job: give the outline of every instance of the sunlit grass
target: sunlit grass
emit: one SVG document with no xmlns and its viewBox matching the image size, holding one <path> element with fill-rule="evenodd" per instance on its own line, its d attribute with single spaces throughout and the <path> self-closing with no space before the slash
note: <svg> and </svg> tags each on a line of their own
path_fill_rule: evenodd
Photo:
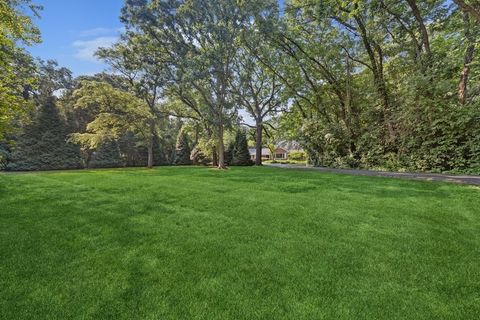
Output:
<svg viewBox="0 0 480 320">
<path fill-rule="evenodd" d="M 7 319 L 86 319 L 379 319 L 475 319 L 480 313 L 480 189 L 476 187 L 331 174 L 270 168 L 235 168 L 225 171 L 191 167 L 166 167 L 152 170 L 134 169 L 75 171 L 0 175 L 0 319 Z"/>
</svg>

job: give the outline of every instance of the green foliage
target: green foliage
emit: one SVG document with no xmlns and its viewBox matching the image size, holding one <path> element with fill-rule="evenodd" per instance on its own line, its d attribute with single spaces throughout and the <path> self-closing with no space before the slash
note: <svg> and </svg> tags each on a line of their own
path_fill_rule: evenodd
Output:
<svg viewBox="0 0 480 320">
<path fill-rule="evenodd" d="M 226 164 L 228 165 L 232 165 L 233 161 L 234 154 L 236 143 L 236 137 L 235 135 L 234 139 L 229 141 L 225 150 L 224 155 L 224 159 Z"/>
<path fill-rule="evenodd" d="M 0 170 L 5 170 L 10 159 L 10 152 L 9 148 L 1 143 L 0 144 Z"/>
<path fill-rule="evenodd" d="M 132 94 L 114 87 L 108 83 L 104 82 L 90 81 L 83 81 L 80 87 L 73 92 L 73 101 L 75 109 L 85 110 L 94 116 L 92 120 L 86 125 L 85 132 L 77 132 L 71 135 L 71 140 L 82 145 L 83 150 L 94 149 L 104 140 L 118 139 L 126 134 L 131 133 L 135 136 L 135 145 L 148 146 L 150 142 L 155 143 L 154 139 L 155 133 L 152 134 L 150 124 L 153 118 L 148 107 L 145 102 L 139 99 Z M 158 157 L 156 160 L 161 161 Z"/>
<path fill-rule="evenodd" d="M 303 165 L 307 165 L 307 161 L 305 160 L 282 160 L 276 159 L 278 160 L 266 160 L 262 162 L 265 163 L 282 164 L 290 164 Z"/>
<path fill-rule="evenodd" d="M 60 116 L 57 108 L 55 104 L 54 98 L 49 98 L 41 105 L 36 117 L 33 122 L 25 127 L 22 134 L 19 138 L 12 154 L 12 159 L 8 166 L 8 170 L 42 170 L 65 169 L 74 169 L 83 167 L 79 146 L 66 141 L 69 133 L 64 120 Z"/>
<path fill-rule="evenodd" d="M 192 164 L 192 160 L 190 158 L 191 152 L 189 140 L 188 136 L 184 130 L 180 130 L 177 140 L 175 154 L 175 158 L 174 163 L 177 165 L 188 165 Z"/>
<path fill-rule="evenodd" d="M 207 156 L 201 149 L 199 146 L 196 146 L 192 149 L 190 157 L 192 164 L 197 165 L 206 165 L 212 161 L 207 157 Z"/>
<path fill-rule="evenodd" d="M 168 156 L 166 152 L 169 145 L 167 141 L 163 140 L 162 142 L 160 138 L 159 138 L 157 134 L 156 133 L 153 137 L 153 162 L 155 166 L 166 165 L 171 163 Z"/>
<path fill-rule="evenodd" d="M 288 153 L 288 160 L 291 160 L 302 161 L 306 160 L 306 153 L 303 151 L 292 151 Z"/>
<path fill-rule="evenodd" d="M 127 1 L 122 11 L 122 20 L 129 32 L 127 36 L 141 39 L 142 46 L 140 50 L 153 61 L 157 69 L 153 74 L 163 74 L 169 69 L 169 93 L 184 102 L 185 107 L 193 111 L 195 117 L 209 126 L 215 139 L 220 168 L 224 167 L 223 155 L 224 151 L 224 131 L 236 118 L 236 103 L 232 97 L 234 61 L 239 52 L 238 45 L 244 33 L 254 29 L 252 22 L 276 13 L 277 3 L 273 0 L 249 1 L 223 0 L 205 1 Z M 149 64 L 144 62 L 140 65 Z"/>
<path fill-rule="evenodd" d="M 232 153 L 232 160 L 231 164 L 235 166 L 247 166 L 254 165 L 250 157 L 249 149 L 248 148 L 248 144 L 245 131 L 240 129 L 236 133 L 234 147 Z"/>
<path fill-rule="evenodd" d="M 36 98 L 44 99 L 54 95 L 55 91 L 62 89 L 63 90 L 67 90 L 72 89 L 73 83 L 72 72 L 68 68 L 64 67 L 60 67 L 57 61 L 53 60 L 49 60 L 45 61 L 41 60 L 38 60 L 37 65 L 37 71 L 36 75 L 37 83 Z"/>
<path fill-rule="evenodd" d="M 122 155 L 125 162 L 125 166 L 130 167 L 138 167 L 147 165 L 148 153 L 146 149 L 143 145 L 141 141 L 134 133 L 129 131 L 119 137 L 117 141 Z"/>
<path fill-rule="evenodd" d="M 478 60 L 470 54 L 475 50 L 480 34 L 477 23 L 465 16 L 461 10 L 453 10 L 452 3 L 447 1 L 386 1 L 378 2 L 319 1 L 313 0 L 306 7 L 304 1 L 288 1 L 284 19 L 271 34 L 271 46 L 282 48 L 283 56 L 270 65 L 285 85 L 292 103 L 289 113 L 281 115 L 281 130 L 292 140 L 298 141 L 307 152 L 311 163 L 321 166 L 373 168 L 377 169 L 444 172 L 449 171 L 478 172 L 478 159 L 479 113 L 480 74 Z M 461 78 L 466 81 L 462 90 Z"/>
<path fill-rule="evenodd" d="M 279 14 L 276 0 L 247 1 L 225 0 L 199 1 L 126 1 L 121 18 L 126 30 L 120 40 L 110 48 L 100 49 L 96 54 L 115 70 L 115 74 L 82 77 L 73 82 L 71 72 L 52 61 L 39 61 L 36 65 L 20 45 L 39 42 L 38 32 L 27 13 L 39 9 L 26 0 L 0 2 L 0 140 L 5 141 L 5 134 L 28 125 L 21 113 L 64 89 L 59 106 L 74 132 L 69 139 L 80 144 L 86 163 L 103 140 L 115 140 L 126 165 L 182 163 L 210 159 L 217 164 L 248 164 L 243 143 L 225 147 L 229 132 L 240 124 L 243 112 L 249 113 L 258 129 L 254 135 L 258 143 L 273 151 L 280 140 L 297 141 L 306 152 L 312 164 L 324 166 L 443 172 L 480 172 L 480 107 L 480 64 L 477 57 L 480 34 L 477 1 L 417 0 L 402 1 L 388 0 L 381 1 L 293 0 L 285 2 L 285 10 Z M 177 117 L 195 128 L 195 153 L 180 151 L 175 161 L 175 143 L 179 128 L 171 117 Z M 293 154 L 292 157 L 304 160 L 303 156 Z"/>
<path fill-rule="evenodd" d="M 28 103 L 25 96 L 26 88 L 32 87 L 35 82 L 32 70 L 32 60 L 30 56 L 26 51 L 22 49 L 22 45 L 29 45 L 40 42 L 40 34 L 38 29 L 34 25 L 31 18 L 27 13 L 30 11 L 36 16 L 40 7 L 31 4 L 30 0 L 11 0 L 7 1 L 0 1 L 0 139 L 4 138 L 6 133 L 13 130 L 12 121 L 17 117 L 24 114 Z"/>
<path fill-rule="evenodd" d="M 107 168 L 120 167 L 124 165 L 124 163 L 120 155 L 120 152 L 118 144 L 115 140 L 110 140 L 110 139 L 102 142 L 97 148 L 93 154 L 91 160 L 88 164 L 89 167 L 94 168 Z"/>
</svg>

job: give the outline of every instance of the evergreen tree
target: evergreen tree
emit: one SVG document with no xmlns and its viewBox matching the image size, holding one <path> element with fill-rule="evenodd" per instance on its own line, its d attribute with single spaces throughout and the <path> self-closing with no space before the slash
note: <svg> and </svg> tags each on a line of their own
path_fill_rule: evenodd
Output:
<svg viewBox="0 0 480 320">
<path fill-rule="evenodd" d="M 156 166 L 165 165 L 169 164 L 160 139 L 157 135 L 154 135 L 153 140 L 153 149 L 154 165 Z"/>
<path fill-rule="evenodd" d="M 7 145 L 6 145 L 1 142 L 0 143 L 0 170 L 4 170 L 7 166 L 8 162 L 10 158 L 10 151 Z"/>
<path fill-rule="evenodd" d="M 241 166 L 248 166 L 253 165 L 248 148 L 248 144 L 245 132 L 242 130 L 238 130 L 236 134 L 235 141 L 235 146 L 233 152 L 233 154 L 232 165 Z"/>
<path fill-rule="evenodd" d="M 188 137 L 185 133 L 184 130 L 180 130 L 179 134 L 177 138 L 175 157 L 175 159 L 174 163 L 177 165 L 187 165 L 192 164 L 192 160 L 191 162 L 190 157 L 191 152 L 189 144 Z"/>
<path fill-rule="evenodd" d="M 97 168 L 109 168 L 120 167 L 124 166 L 124 162 L 121 157 L 119 147 L 117 142 L 113 139 L 109 139 L 102 142 L 94 153 L 88 167 Z"/>
<path fill-rule="evenodd" d="M 68 131 L 65 122 L 60 116 L 53 97 L 49 97 L 42 103 L 32 124 L 28 125 L 24 128 L 23 133 L 19 138 L 16 148 L 12 155 L 12 162 L 8 165 L 8 169 L 13 170 L 41 170 L 64 169 L 72 169 L 81 168 L 83 165 L 79 146 L 71 143 L 67 142 Z"/>
<path fill-rule="evenodd" d="M 145 147 L 145 150 L 140 149 L 137 145 L 139 142 L 137 138 L 133 132 L 129 131 L 123 135 L 119 137 L 118 144 L 120 149 L 120 153 L 124 156 L 126 166 L 129 167 L 145 166 L 147 162 L 147 152 Z"/>
<path fill-rule="evenodd" d="M 226 165 L 232 165 L 236 141 L 234 140 L 229 142 L 225 151 L 224 156 L 224 160 Z"/>
</svg>

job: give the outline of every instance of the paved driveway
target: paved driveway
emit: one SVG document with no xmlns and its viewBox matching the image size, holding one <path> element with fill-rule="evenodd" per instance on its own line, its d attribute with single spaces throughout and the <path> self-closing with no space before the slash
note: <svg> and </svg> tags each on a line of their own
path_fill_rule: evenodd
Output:
<svg viewBox="0 0 480 320">
<path fill-rule="evenodd" d="M 376 171 L 356 169 L 340 169 L 320 167 L 315 167 L 302 165 L 288 164 L 264 164 L 273 167 L 289 169 L 295 169 L 314 170 L 318 171 L 353 175 L 376 176 L 417 180 L 438 181 L 466 184 L 475 185 L 480 185 L 480 176 L 476 175 L 466 175 L 444 174 L 422 173 L 408 173 L 394 172 Z"/>
</svg>

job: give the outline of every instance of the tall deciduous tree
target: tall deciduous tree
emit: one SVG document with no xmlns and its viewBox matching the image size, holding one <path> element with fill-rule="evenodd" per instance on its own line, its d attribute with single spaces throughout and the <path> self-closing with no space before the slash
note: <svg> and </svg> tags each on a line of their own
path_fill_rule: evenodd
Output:
<svg viewBox="0 0 480 320">
<path fill-rule="evenodd" d="M 152 43 L 148 38 L 131 33 L 126 33 L 122 39 L 110 48 L 102 48 L 97 53 L 98 56 L 109 64 L 115 71 L 120 73 L 127 81 L 132 92 L 145 103 L 151 116 L 148 125 L 149 130 L 147 146 L 148 154 L 148 167 L 151 168 L 154 163 L 154 137 L 156 137 L 158 121 L 163 115 L 159 108 L 159 100 L 163 97 L 163 93 L 166 85 L 167 68 L 163 62 L 163 53 L 152 47 Z"/>
<path fill-rule="evenodd" d="M 26 88 L 30 87 L 34 84 L 35 80 L 31 69 L 33 64 L 29 55 L 21 48 L 21 44 L 28 46 L 40 42 L 40 32 L 34 25 L 30 16 L 26 14 L 29 10 L 36 17 L 41 7 L 33 5 L 30 0 L 11 0 L 7 1 L 0 1 L 0 139 L 13 128 L 11 122 L 17 114 L 23 114 L 26 110 L 27 103 Z"/>
<path fill-rule="evenodd" d="M 462 14 L 463 20 L 463 29 L 466 45 L 463 62 L 462 70 L 460 75 L 460 79 L 458 87 L 458 98 L 461 104 L 465 104 L 467 100 L 468 82 L 470 74 L 471 66 L 473 62 L 479 29 L 480 24 L 480 20 L 476 21 L 470 17 L 470 14 L 466 11 Z"/>
<path fill-rule="evenodd" d="M 217 141 L 218 167 L 224 169 L 224 135 L 225 127 L 233 118 L 235 107 L 230 88 L 234 59 L 237 53 L 239 37 L 242 32 L 251 27 L 255 19 L 260 19 L 278 6 L 276 2 L 267 0 L 253 1 L 220 0 L 204 1 L 146 1 L 128 0 L 122 11 L 122 19 L 130 32 L 140 32 L 148 36 L 155 43 L 151 47 L 164 52 L 167 57 L 165 61 L 169 66 L 171 73 L 171 78 L 177 85 L 177 93 L 187 88 L 196 92 L 201 99 L 201 105 L 205 106 L 203 116 L 212 125 Z"/>
<path fill-rule="evenodd" d="M 76 108 L 84 109 L 95 108 L 96 110 L 94 119 L 87 126 L 87 132 L 80 132 L 72 135 L 72 140 L 81 144 L 86 148 L 95 149 L 103 144 L 106 140 L 117 139 L 130 131 L 137 135 L 144 146 L 148 147 L 154 144 L 150 126 L 153 117 L 150 112 L 149 108 L 144 101 L 132 94 L 115 88 L 108 83 L 92 81 L 84 81 L 79 89 L 74 92 L 75 104 Z M 153 160 L 150 159 L 151 152 L 149 152 L 148 167 L 153 166 Z"/>
<path fill-rule="evenodd" d="M 283 102 L 281 95 L 284 86 L 278 77 L 264 65 L 256 55 L 261 55 L 262 59 L 269 60 L 270 66 L 274 65 L 279 55 L 276 48 L 272 47 L 257 45 L 262 41 L 261 37 L 250 34 L 244 36 L 244 41 L 249 42 L 246 47 L 251 48 L 256 47 L 254 54 L 242 48 L 237 56 L 234 64 L 235 68 L 233 88 L 234 97 L 243 108 L 254 119 L 256 132 L 255 136 L 256 150 L 255 165 L 262 165 L 261 151 L 263 146 L 263 134 L 265 121 L 269 116 L 273 116 L 281 111 Z"/>
</svg>

